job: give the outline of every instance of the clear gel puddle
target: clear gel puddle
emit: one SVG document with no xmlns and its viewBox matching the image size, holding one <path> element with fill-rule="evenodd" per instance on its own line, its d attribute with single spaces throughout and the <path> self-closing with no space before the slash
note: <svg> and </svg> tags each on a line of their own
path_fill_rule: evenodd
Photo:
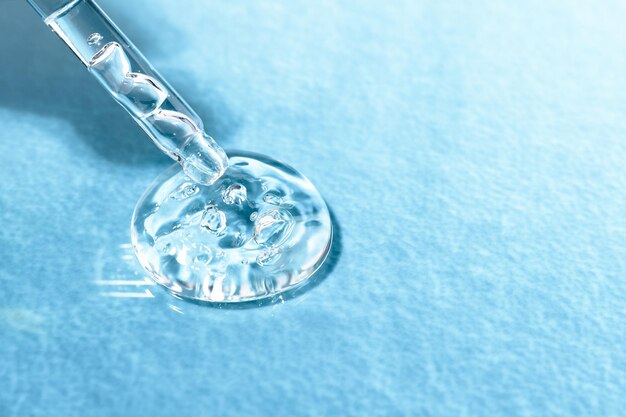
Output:
<svg viewBox="0 0 626 417">
<path fill-rule="evenodd" d="M 330 248 L 332 237 L 332 226 L 327 206 L 313 185 L 294 169 L 263 156 L 239 152 L 229 156 L 230 165 L 224 174 L 211 186 L 203 186 L 194 182 L 176 165 L 159 176 L 137 204 L 132 223 L 132 241 L 140 261 L 156 281 L 180 297 L 209 302 L 237 302 L 257 300 L 272 296 L 300 285 L 316 271 L 323 262 Z"/>
</svg>

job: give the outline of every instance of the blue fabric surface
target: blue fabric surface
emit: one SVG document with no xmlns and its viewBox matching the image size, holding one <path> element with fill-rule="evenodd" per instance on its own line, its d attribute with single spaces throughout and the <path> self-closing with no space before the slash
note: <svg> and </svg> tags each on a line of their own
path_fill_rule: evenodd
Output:
<svg viewBox="0 0 626 417">
<path fill-rule="evenodd" d="M 101 4 L 204 119 L 208 130 L 224 147 L 266 153 L 299 169 L 316 184 L 335 214 L 339 235 L 323 280 L 305 294 L 281 304 L 249 310 L 221 310 L 177 302 L 153 286 L 103 285 L 103 281 L 142 279 L 127 248 L 131 210 L 145 188 L 171 161 L 160 153 L 23 1 L 3 1 L 0 16 L 0 176 L 0 416 L 602 416 L 622 416 L 626 407 L 626 53 L 626 3 L 557 0 L 520 2 L 428 1 L 228 1 L 102 0 Z M 115 297 L 115 293 L 137 294 L 148 290 L 155 298 Z"/>
</svg>

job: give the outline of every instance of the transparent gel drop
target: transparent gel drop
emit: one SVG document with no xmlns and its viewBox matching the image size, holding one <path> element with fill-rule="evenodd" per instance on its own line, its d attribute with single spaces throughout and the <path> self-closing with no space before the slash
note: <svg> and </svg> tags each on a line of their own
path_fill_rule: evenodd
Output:
<svg viewBox="0 0 626 417">
<path fill-rule="evenodd" d="M 325 203 L 313 185 L 304 177 L 291 168 L 267 157 L 249 153 L 238 152 L 230 155 L 230 164 L 222 176 L 209 186 L 194 184 L 177 165 L 160 175 L 138 203 L 133 216 L 132 238 L 139 260 L 159 284 L 181 297 L 207 302 L 228 303 L 263 299 L 297 287 L 306 282 L 323 262 L 329 250 L 332 237 L 332 227 L 329 213 Z M 265 201 L 270 190 L 280 190 L 281 206 L 274 204 L 276 200 Z"/>
<path fill-rule="evenodd" d="M 254 225 L 254 240 L 260 245 L 268 247 L 278 246 L 288 238 L 294 225 L 294 220 L 289 211 L 281 209 L 273 209 L 257 215 Z"/>
<path fill-rule="evenodd" d="M 185 182 L 179 187 L 171 194 L 170 193 L 170 198 L 177 200 L 182 200 L 190 197 L 198 193 L 201 190 L 197 184 L 189 182 Z"/>
<path fill-rule="evenodd" d="M 242 185 L 237 183 L 231 185 L 226 188 L 223 195 L 223 199 L 226 204 L 241 204 L 245 202 L 247 198 L 247 189 Z"/>
<path fill-rule="evenodd" d="M 263 196 L 263 201 L 269 204 L 275 205 L 278 206 L 282 203 L 282 199 L 280 196 L 273 192 L 268 192 Z"/>
<path fill-rule="evenodd" d="M 203 214 L 201 219 L 200 226 L 212 233 L 217 234 L 221 233 L 225 229 L 227 224 L 226 217 L 225 213 L 220 210 L 215 205 L 211 205 L 206 208 Z"/>
<path fill-rule="evenodd" d="M 276 262 L 277 262 L 281 254 L 280 249 L 276 248 L 269 248 L 262 253 L 257 256 L 256 260 L 257 264 L 263 267 L 274 264 Z"/>
</svg>

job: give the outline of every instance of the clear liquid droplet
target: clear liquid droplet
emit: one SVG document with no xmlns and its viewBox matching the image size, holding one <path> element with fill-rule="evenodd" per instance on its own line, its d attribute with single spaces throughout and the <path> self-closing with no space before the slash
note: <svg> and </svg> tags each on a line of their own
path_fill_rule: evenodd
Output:
<svg viewBox="0 0 626 417">
<path fill-rule="evenodd" d="M 191 183 L 184 183 L 174 192 L 169 197 L 176 200 L 183 200 L 197 194 L 200 190 L 199 186 L 195 184 Z"/>
<path fill-rule="evenodd" d="M 224 177 L 211 186 L 206 187 L 191 179 L 177 167 L 173 167 L 160 181 L 159 185 L 137 209 L 133 230 L 138 250 L 147 256 L 149 269 L 159 283 L 182 297 L 211 302 L 226 302 L 259 299 L 274 295 L 301 282 L 316 268 L 327 250 L 330 231 L 327 212 L 322 199 L 306 180 L 287 170 L 281 170 L 281 164 L 271 165 L 235 155 Z M 243 204 L 237 204 L 239 187 L 229 187 L 235 183 L 245 186 L 247 196 Z M 279 206 L 267 203 L 263 200 L 267 193 L 273 193 L 283 200 Z M 163 253 L 162 242 L 171 242 L 176 251 L 169 255 Z M 326 226 L 309 226 L 309 222 L 321 221 Z M 184 198 L 195 191 L 194 185 L 200 188 L 197 194 Z M 225 197 L 234 204 L 226 204 Z M 203 245 L 208 252 L 199 249 Z"/>
<path fill-rule="evenodd" d="M 266 250 L 262 253 L 257 256 L 256 261 L 259 266 L 266 266 L 274 264 L 280 258 L 281 252 L 279 248 L 271 248 Z"/>
<path fill-rule="evenodd" d="M 266 203 L 279 206 L 282 202 L 282 198 L 278 195 L 275 193 L 270 191 L 266 193 L 263 197 L 263 201 Z"/>
<path fill-rule="evenodd" d="M 214 205 L 210 205 L 204 211 L 201 219 L 200 226 L 212 233 L 217 234 L 221 233 L 226 227 L 226 217 L 225 213 L 221 211 Z"/>
<path fill-rule="evenodd" d="M 260 245 L 268 247 L 278 246 L 285 242 L 291 233 L 295 222 L 292 215 L 288 211 L 281 209 L 273 209 L 260 214 L 255 221 L 254 230 L 254 240 Z"/>
<path fill-rule="evenodd" d="M 244 185 L 236 183 L 227 187 L 223 194 L 223 199 L 225 203 L 230 205 L 233 204 L 241 204 L 246 201 L 247 197 L 247 190 Z"/>
</svg>

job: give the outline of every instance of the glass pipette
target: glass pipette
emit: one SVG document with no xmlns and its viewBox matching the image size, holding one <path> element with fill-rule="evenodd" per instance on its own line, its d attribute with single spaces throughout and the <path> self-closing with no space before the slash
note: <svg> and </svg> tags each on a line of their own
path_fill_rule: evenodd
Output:
<svg viewBox="0 0 626 417">
<path fill-rule="evenodd" d="M 44 19 L 45 23 L 62 39 L 119 104 L 121 104 L 161 150 L 180 163 L 187 174 L 195 181 L 207 185 L 212 183 L 223 174 L 228 164 L 226 154 L 204 130 L 202 120 L 150 64 L 145 58 L 94 2 L 81 0 L 28 0 Z"/>
</svg>

